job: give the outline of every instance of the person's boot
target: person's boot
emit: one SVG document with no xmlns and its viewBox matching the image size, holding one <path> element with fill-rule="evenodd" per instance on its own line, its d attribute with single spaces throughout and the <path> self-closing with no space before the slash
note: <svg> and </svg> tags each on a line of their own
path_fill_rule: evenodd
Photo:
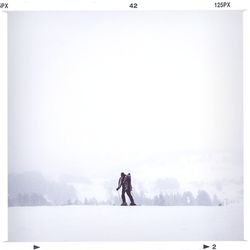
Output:
<svg viewBox="0 0 250 250">
<path fill-rule="evenodd" d="M 124 202 L 120 205 L 123 206 L 127 206 L 127 204 L 128 203 Z"/>
<path fill-rule="evenodd" d="M 136 205 L 133 201 L 132 203 L 131 201 L 130 206 L 136 206 Z"/>
</svg>

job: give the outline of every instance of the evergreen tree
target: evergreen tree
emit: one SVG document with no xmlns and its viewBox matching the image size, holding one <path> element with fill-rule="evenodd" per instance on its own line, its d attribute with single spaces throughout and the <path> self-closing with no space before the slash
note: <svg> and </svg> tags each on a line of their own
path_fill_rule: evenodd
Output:
<svg viewBox="0 0 250 250">
<path fill-rule="evenodd" d="M 196 200 L 197 205 L 203 205 L 207 206 L 212 204 L 211 199 L 209 195 L 206 191 L 202 190 L 199 190 L 197 195 Z"/>
</svg>

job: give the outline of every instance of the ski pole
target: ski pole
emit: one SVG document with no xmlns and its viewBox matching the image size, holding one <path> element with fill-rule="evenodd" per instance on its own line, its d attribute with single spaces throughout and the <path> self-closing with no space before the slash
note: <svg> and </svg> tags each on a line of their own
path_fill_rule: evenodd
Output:
<svg viewBox="0 0 250 250">
<path fill-rule="evenodd" d="M 120 202 L 121 201 L 120 192 L 118 188 L 118 194 Z"/>
</svg>

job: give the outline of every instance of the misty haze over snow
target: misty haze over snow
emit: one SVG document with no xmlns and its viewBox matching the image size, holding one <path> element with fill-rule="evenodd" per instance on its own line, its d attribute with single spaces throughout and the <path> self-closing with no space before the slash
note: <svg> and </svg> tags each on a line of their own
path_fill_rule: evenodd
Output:
<svg viewBox="0 0 250 250">
<path fill-rule="evenodd" d="M 8 80 L 9 196 L 18 195 L 18 192 L 43 194 L 32 198 L 41 202 L 55 200 L 60 204 L 73 200 L 82 200 L 94 198 L 98 201 L 104 201 L 119 196 L 115 190 L 121 172 L 131 172 L 133 191 L 153 199 L 157 195 L 162 195 L 191 192 L 196 196 L 199 190 L 205 190 L 212 198 L 215 194 L 223 203 L 227 201 L 242 202 L 243 194 L 243 166 L 242 151 L 243 139 L 242 118 L 242 14 L 236 11 L 226 12 L 199 11 L 175 12 L 91 12 L 8 12 L 8 49 L 9 71 Z"/>
<path fill-rule="evenodd" d="M 165 170 L 163 160 L 160 166 L 155 162 L 146 161 L 151 164 L 151 169 L 142 164 L 138 164 L 132 168 L 124 169 L 128 171 L 133 168 L 132 177 L 133 193 L 137 196 L 142 194 L 147 197 L 153 199 L 156 195 L 163 194 L 172 194 L 183 193 L 191 191 L 195 197 L 199 191 L 204 190 L 211 196 L 211 201 L 215 195 L 223 203 L 242 202 L 243 198 L 242 181 L 242 176 L 236 178 L 233 174 L 237 175 L 233 170 L 237 164 L 240 164 L 240 159 L 231 159 L 229 155 L 219 153 L 216 158 L 207 156 L 203 158 L 194 155 L 187 157 L 187 162 L 193 170 L 199 171 L 199 165 L 206 165 L 209 169 L 203 173 L 203 178 L 197 178 L 197 172 L 192 173 L 188 176 L 184 176 L 180 174 L 173 175 L 173 171 L 168 171 L 168 164 L 165 163 Z M 110 175 L 107 173 L 92 175 L 81 175 L 65 174 L 61 172 L 56 175 L 49 175 L 42 172 L 22 172 L 18 174 L 9 174 L 9 194 L 13 196 L 19 193 L 39 193 L 46 197 L 48 201 L 52 199 L 57 204 L 67 204 L 67 202 L 74 202 L 79 201 L 84 203 L 85 199 L 91 199 L 95 198 L 97 202 L 102 202 L 106 201 L 110 204 L 117 203 L 117 191 L 115 191 L 119 176 L 121 170 L 118 169 L 116 174 Z M 222 178 L 219 173 L 223 171 L 228 174 Z M 173 162 L 178 163 L 179 161 L 173 157 Z M 214 174 L 212 179 L 207 177 Z M 185 164 L 180 166 L 185 169 Z M 58 199 L 54 198 L 58 195 Z M 153 171 L 154 174 L 149 174 Z"/>
</svg>

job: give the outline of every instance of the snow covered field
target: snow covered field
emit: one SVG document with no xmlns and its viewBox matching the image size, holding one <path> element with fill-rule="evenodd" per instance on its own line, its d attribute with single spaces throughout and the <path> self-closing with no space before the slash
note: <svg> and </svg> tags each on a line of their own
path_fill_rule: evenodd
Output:
<svg viewBox="0 0 250 250">
<path fill-rule="evenodd" d="M 180 240 L 243 240 L 243 210 L 241 205 L 221 206 L 223 207 L 183 206 L 143 206 L 131 207 L 109 206 L 76 206 L 20 207 L 9 207 L 9 241 L 157 241 Z"/>
</svg>

